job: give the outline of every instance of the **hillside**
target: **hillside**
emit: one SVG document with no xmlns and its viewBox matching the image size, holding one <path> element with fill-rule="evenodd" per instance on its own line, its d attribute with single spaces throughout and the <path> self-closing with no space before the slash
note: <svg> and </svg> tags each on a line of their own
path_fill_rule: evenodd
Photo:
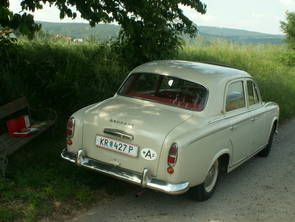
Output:
<svg viewBox="0 0 295 222">
<path fill-rule="evenodd" d="M 238 29 L 224 28 L 215 27 L 203 26 L 199 26 L 199 31 L 201 35 L 203 35 L 213 37 L 224 38 L 232 40 L 241 42 L 256 43 L 282 43 L 282 41 L 284 37 L 283 35 L 275 35 L 262 33 Z"/>
<path fill-rule="evenodd" d="M 92 36 L 96 38 L 96 39 L 103 40 L 103 41 L 108 40 L 111 38 L 115 38 L 118 34 L 120 28 L 118 25 L 108 24 L 98 24 L 94 27 L 92 27 L 88 24 L 84 23 L 60 23 L 42 22 L 38 22 L 43 25 L 42 26 L 42 30 L 51 34 L 60 34 L 65 36 L 69 36 L 75 38 L 80 38 L 87 39 L 91 37 Z"/>
<path fill-rule="evenodd" d="M 99 24 L 92 28 L 88 24 L 84 23 L 59 23 L 39 22 L 42 26 L 42 30 L 51 34 L 60 34 L 66 36 L 70 36 L 74 38 L 81 38 L 85 39 L 94 38 L 104 41 L 117 36 L 120 28 L 120 26 L 112 24 Z M 282 43 L 283 35 L 274 35 L 262 33 L 243 30 L 237 29 L 223 28 L 204 26 L 199 26 L 199 31 L 200 35 L 207 37 L 218 38 L 223 38 L 235 41 L 249 43 Z"/>
</svg>

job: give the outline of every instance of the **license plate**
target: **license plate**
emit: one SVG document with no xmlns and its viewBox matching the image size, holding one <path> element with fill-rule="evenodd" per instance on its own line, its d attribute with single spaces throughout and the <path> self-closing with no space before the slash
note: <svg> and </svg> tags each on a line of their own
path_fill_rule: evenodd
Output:
<svg viewBox="0 0 295 222">
<path fill-rule="evenodd" d="M 114 151 L 131 156 L 136 157 L 137 157 L 139 147 L 135 145 L 130 144 L 120 141 L 112 139 L 111 138 L 99 135 L 96 135 L 96 146 L 102 148 L 108 149 Z"/>
</svg>

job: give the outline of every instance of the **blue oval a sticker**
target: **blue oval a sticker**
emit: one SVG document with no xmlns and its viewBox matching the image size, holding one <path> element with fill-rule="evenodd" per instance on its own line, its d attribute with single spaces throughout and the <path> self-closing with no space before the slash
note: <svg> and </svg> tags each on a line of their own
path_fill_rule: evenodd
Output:
<svg viewBox="0 0 295 222">
<path fill-rule="evenodd" d="M 145 148 L 141 150 L 141 154 L 142 158 L 146 159 L 147 160 L 155 160 L 157 158 L 157 154 L 153 149 L 147 148 Z"/>
</svg>

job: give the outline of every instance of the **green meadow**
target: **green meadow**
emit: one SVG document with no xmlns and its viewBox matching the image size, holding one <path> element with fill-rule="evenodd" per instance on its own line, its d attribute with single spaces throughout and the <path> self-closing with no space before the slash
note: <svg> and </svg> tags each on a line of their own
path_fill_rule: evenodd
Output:
<svg viewBox="0 0 295 222">
<path fill-rule="evenodd" d="M 0 221 L 36 221 L 45 217 L 53 218 L 55 217 L 62 218 L 77 209 L 87 208 L 95 204 L 99 204 L 125 192 L 135 192 L 138 188 L 72 165 L 62 160 L 59 155 L 65 145 L 64 132 L 65 123 L 70 114 L 83 106 L 100 101 L 113 95 L 120 84 L 132 67 L 115 53 L 111 43 L 88 42 L 80 43 L 61 41 L 20 41 L 11 46 L 0 45 L 0 95 L 0 105 L 25 94 L 33 107 L 50 107 L 56 109 L 59 116 L 57 125 L 53 128 L 53 132 L 48 132 L 24 147 L 10 157 L 7 172 L 7 178 L 0 181 Z M 240 44 L 217 39 L 209 41 L 204 38 L 188 43 L 173 57 L 168 59 L 176 59 L 220 63 L 242 69 L 250 73 L 258 83 L 260 90 L 265 101 L 274 101 L 280 105 L 281 113 L 281 121 L 286 121 L 295 116 L 295 52 L 288 49 L 286 45 Z"/>
</svg>

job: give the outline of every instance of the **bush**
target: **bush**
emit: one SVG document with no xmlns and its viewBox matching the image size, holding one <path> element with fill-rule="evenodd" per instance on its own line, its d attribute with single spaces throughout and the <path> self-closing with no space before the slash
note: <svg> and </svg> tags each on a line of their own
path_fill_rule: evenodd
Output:
<svg viewBox="0 0 295 222">
<path fill-rule="evenodd" d="M 126 59 L 119 56 L 117 47 L 110 43 L 74 43 L 61 41 L 51 42 L 33 41 L 15 42 L 9 46 L 0 44 L 1 67 L 0 72 L 0 87 L 1 93 L 0 104 L 3 104 L 22 95 L 27 96 L 30 102 L 34 107 L 38 106 L 51 107 L 57 110 L 64 118 L 80 108 L 92 103 L 98 102 L 113 95 L 126 75 L 130 70 L 130 64 Z M 217 39 L 216 41 L 186 45 L 175 58 L 185 60 L 221 63 L 243 69 L 253 75 L 260 87 L 263 97 L 267 101 L 275 101 L 281 106 L 281 119 L 290 118 L 295 115 L 295 96 L 294 63 L 295 59 L 294 52 L 290 51 L 283 45 L 240 45 Z"/>
<path fill-rule="evenodd" d="M 286 65 L 291 67 L 295 65 L 295 51 L 288 51 L 290 52 L 286 52 L 282 54 L 279 58 L 281 63 L 285 64 Z"/>
<path fill-rule="evenodd" d="M 3 60 L 1 60 L 0 79 L 1 93 L 0 104 L 3 104 L 11 100 L 23 95 L 27 96 L 31 104 L 35 106 L 53 107 L 61 113 L 67 115 L 86 105 L 100 101 L 113 95 L 116 91 L 122 80 L 128 72 L 126 67 L 118 62 L 116 54 L 112 52 L 110 45 L 106 44 L 72 43 L 51 42 L 47 43 L 39 42 L 23 42 L 9 45 L 1 46 L 0 55 Z"/>
</svg>

